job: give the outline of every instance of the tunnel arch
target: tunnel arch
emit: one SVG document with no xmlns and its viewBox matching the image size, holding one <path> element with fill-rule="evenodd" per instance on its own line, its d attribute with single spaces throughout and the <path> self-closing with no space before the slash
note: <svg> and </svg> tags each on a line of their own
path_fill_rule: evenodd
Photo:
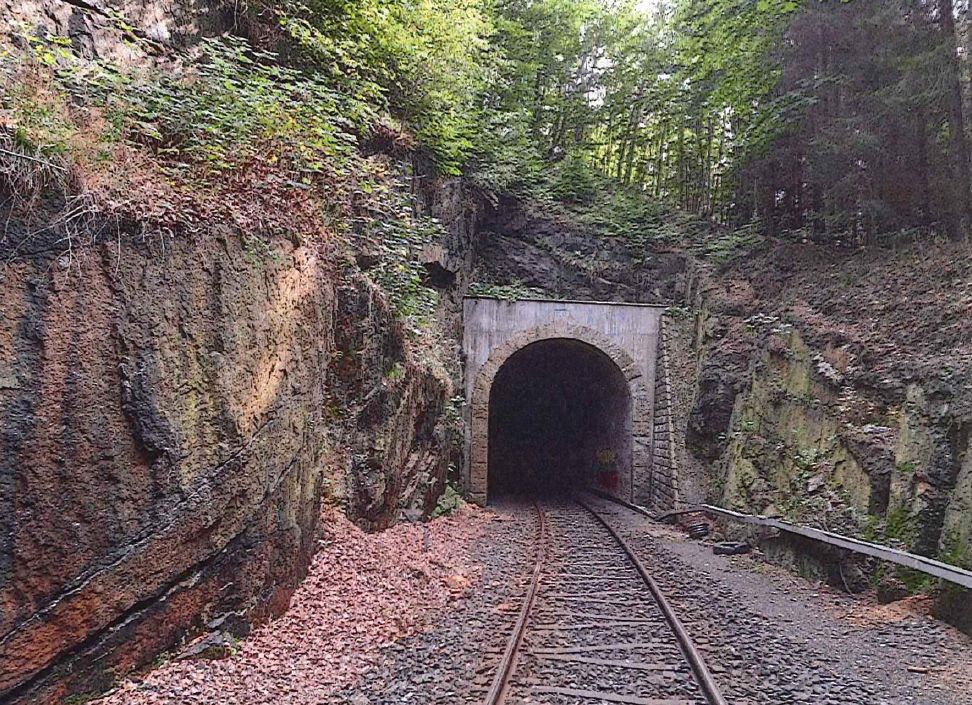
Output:
<svg viewBox="0 0 972 705">
<path fill-rule="evenodd" d="M 469 432 L 470 436 L 469 483 L 471 499 L 485 505 L 489 496 L 489 436 L 490 398 L 497 375 L 507 362 L 520 351 L 536 343 L 558 340 L 574 341 L 585 344 L 610 360 L 627 386 L 630 406 L 630 458 L 625 459 L 626 476 L 622 477 L 614 492 L 624 499 L 632 499 L 632 476 L 648 472 L 648 452 L 651 442 L 651 415 L 650 402 L 645 383 L 644 372 L 626 351 L 601 332 L 579 325 L 553 323 L 520 332 L 493 350 L 477 374 L 473 386 L 470 401 Z"/>
<path fill-rule="evenodd" d="M 497 372 L 491 388 L 489 404 L 487 481 L 490 493 L 542 495 L 565 494 L 576 488 L 595 486 L 605 491 L 618 491 L 622 477 L 630 477 L 632 404 L 630 385 L 618 365 L 597 348 L 575 339 L 553 338 L 529 344 L 510 356 Z"/>
</svg>

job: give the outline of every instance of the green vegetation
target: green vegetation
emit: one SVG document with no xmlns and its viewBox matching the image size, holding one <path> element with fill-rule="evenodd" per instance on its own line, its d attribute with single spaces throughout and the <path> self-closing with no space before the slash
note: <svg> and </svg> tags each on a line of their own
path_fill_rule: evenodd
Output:
<svg viewBox="0 0 972 705">
<path fill-rule="evenodd" d="M 293 0 L 240 5 L 236 35 L 206 39 L 185 54 L 135 66 L 78 60 L 71 51 L 71 39 L 22 31 L 19 45 L 2 54 L 4 143 L 50 164 L 88 152 L 88 165 L 117 163 L 119 144 L 148 154 L 172 182 L 223 194 L 228 179 L 266 182 L 270 172 L 280 190 L 317 189 L 325 227 L 340 234 L 360 231 L 358 214 L 396 213 L 386 232 L 376 234 L 384 260 L 379 275 L 404 317 L 421 318 L 435 302 L 422 288 L 416 257 L 438 224 L 399 214 L 411 206 L 390 193 L 401 188 L 402 170 L 374 164 L 376 153 L 399 161 L 416 152 L 431 156 L 443 174 L 464 174 L 490 192 L 516 194 L 556 213 L 566 213 L 602 236 L 629 238 L 636 254 L 658 244 L 680 244 L 715 262 L 725 262 L 778 235 L 864 243 L 890 232 L 968 234 L 972 226 L 972 198 L 966 96 L 972 94 L 968 16 L 947 0 L 844 2 L 717 0 L 502 0 Z M 125 41 L 149 54 L 159 50 L 118 14 L 111 19 Z"/>
<path fill-rule="evenodd" d="M 443 516 L 447 516 L 461 509 L 465 502 L 461 491 L 455 484 L 449 482 L 446 487 L 435 508 L 431 514 L 432 518 L 438 518 Z"/>
<path fill-rule="evenodd" d="M 89 97 L 94 105 L 102 105 L 115 134 L 147 146 L 175 165 L 181 159 L 204 164 L 216 169 L 236 168 L 267 150 L 274 142 L 286 147 L 294 170 L 306 175 L 345 163 L 356 141 L 350 131 L 366 123 L 373 116 L 366 105 L 342 96 L 316 77 L 282 66 L 274 54 L 256 50 L 240 39 L 227 38 L 203 41 L 201 55 L 192 68 L 192 81 L 172 76 L 158 69 L 141 72 L 121 72 L 105 65 L 65 72 L 63 77 L 74 94 Z"/>
<path fill-rule="evenodd" d="M 489 297 L 507 301 L 515 301 L 533 298 L 548 298 L 549 295 L 544 291 L 540 289 L 525 286 L 521 282 L 515 281 L 511 284 L 507 285 L 490 285 L 475 283 L 470 285 L 469 293 L 473 296 Z"/>
<path fill-rule="evenodd" d="M 438 300 L 437 292 L 422 285 L 423 270 L 416 256 L 443 231 L 437 221 L 415 215 L 406 165 L 382 163 L 365 157 L 358 146 L 381 117 L 378 104 L 367 103 L 364 96 L 339 90 L 317 71 L 288 66 L 278 54 L 257 49 L 241 38 L 205 39 L 178 72 L 168 67 L 122 68 L 106 61 L 87 62 L 65 51 L 62 38 L 39 39 L 25 34 L 26 53 L 6 56 L 3 68 L 8 77 L 0 101 L 5 120 L 16 127 L 0 136 L 28 164 L 47 164 L 66 173 L 54 160 L 68 158 L 91 172 L 110 171 L 112 188 L 123 190 L 125 170 L 118 167 L 135 153 L 149 156 L 149 162 L 137 158 L 129 168 L 158 169 L 167 185 L 190 194 L 197 206 L 219 208 L 255 187 L 264 207 L 257 210 L 254 232 L 272 233 L 276 224 L 264 217 L 276 212 L 283 218 L 282 228 L 296 237 L 314 233 L 322 223 L 327 234 L 361 238 L 381 255 L 375 274 L 399 316 L 421 329 L 428 323 Z M 257 260 L 273 251 L 261 239 L 248 236 L 247 252 Z M 242 217 L 249 204 L 243 203 L 231 216 Z"/>
<path fill-rule="evenodd" d="M 424 285 L 424 269 L 418 257 L 426 246 L 442 236 L 443 228 L 434 218 L 416 216 L 411 192 L 407 185 L 407 173 L 399 169 L 394 177 L 362 186 L 368 190 L 367 197 L 352 217 L 353 229 L 358 235 L 375 244 L 381 260 L 375 271 L 375 278 L 387 294 L 398 315 L 421 327 L 431 320 L 439 299 L 437 291 Z"/>
<path fill-rule="evenodd" d="M 909 549 L 916 537 L 917 529 L 916 517 L 905 507 L 900 506 L 889 509 L 885 518 L 884 537 L 892 542 Z"/>
<path fill-rule="evenodd" d="M 591 171 L 608 176 L 653 200 L 738 227 L 751 226 L 738 240 L 788 232 L 796 238 L 819 237 L 865 241 L 895 230 L 966 232 L 969 201 L 968 125 L 959 96 L 968 93 L 968 51 L 958 51 L 959 38 L 966 38 L 966 14 L 955 14 L 952 2 L 749 2 L 745 0 L 675 0 L 660 3 L 650 16 L 631 3 L 551 2 L 510 3 L 497 42 L 515 62 L 499 104 L 526 111 L 525 125 L 507 134 L 526 137 L 534 152 L 520 144 L 516 153 L 556 164 L 571 184 L 567 189 L 554 178 L 553 193 L 573 203 L 590 198 Z M 536 163 L 515 170 L 535 183 Z M 710 252 L 719 257 L 734 246 L 723 243 Z"/>
<path fill-rule="evenodd" d="M 60 89 L 79 105 L 97 111 L 101 131 L 93 137 L 103 148 L 121 140 L 151 150 L 165 166 L 174 169 L 192 164 L 223 170 L 239 168 L 253 158 L 271 151 L 273 146 L 288 147 L 296 172 L 317 172 L 348 158 L 355 143 L 349 130 L 368 123 L 371 114 L 365 105 L 340 95 L 317 78 L 282 65 L 275 54 L 256 50 L 239 38 L 203 39 L 198 56 L 180 75 L 159 67 L 123 70 L 107 62 L 88 62 L 60 53 L 53 76 L 57 83 L 44 83 L 34 59 L 47 66 L 47 49 L 37 49 L 19 61 L 19 78 L 4 91 L 2 106 L 25 140 L 39 146 L 44 154 L 67 152 L 73 129 L 68 113 L 51 101 L 51 92 Z M 63 47 L 62 37 L 51 37 L 52 46 Z"/>
<path fill-rule="evenodd" d="M 917 465 L 914 461 L 908 461 L 907 462 L 903 462 L 896 465 L 897 471 L 905 475 L 913 475 L 916 469 Z"/>
<path fill-rule="evenodd" d="M 264 4 L 250 11 L 260 17 L 273 16 L 287 35 L 296 41 L 301 58 L 335 88 L 361 102 L 390 110 L 401 123 L 414 131 L 418 140 L 435 154 L 443 171 L 457 174 L 471 153 L 481 117 L 481 99 L 492 68 L 488 40 L 493 30 L 486 0 L 310 0 L 305 3 Z"/>
<path fill-rule="evenodd" d="M 950 532 L 942 539 L 942 546 L 938 556 L 939 560 L 954 566 L 965 569 L 972 569 L 972 551 L 967 541 L 963 541 L 962 537 L 958 533 Z"/>
</svg>

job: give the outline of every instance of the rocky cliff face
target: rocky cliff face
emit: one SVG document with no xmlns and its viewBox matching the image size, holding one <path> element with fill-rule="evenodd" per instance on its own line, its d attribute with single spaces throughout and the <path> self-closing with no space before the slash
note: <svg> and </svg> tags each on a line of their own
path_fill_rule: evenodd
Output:
<svg viewBox="0 0 972 705">
<path fill-rule="evenodd" d="M 91 164 L 47 163 L 6 150 L 0 170 L 0 590 L 0 702 L 44 703 L 102 690 L 119 674 L 144 664 L 194 630 L 210 628 L 244 633 L 251 623 L 284 610 L 315 549 L 321 502 L 341 504 L 354 520 L 368 529 L 383 529 L 405 511 L 430 512 L 445 484 L 455 449 L 451 400 L 459 362 L 449 346 L 421 346 L 396 314 L 374 271 L 383 254 L 355 252 L 368 238 L 349 221 L 380 221 L 382 215 L 324 196 L 277 173 L 233 182 L 217 198 L 204 178 L 199 199 L 184 183 L 174 186 L 146 152 L 114 144 L 100 159 L 123 161 L 93 175 Z M 236 7 L 206 0 L 47 0 L 25 3 L 0 0 L 0 44 L 24 48 L 36 37 L 66 37 L 75 56 L 127 65 L 183 60 L 177 50 L 220 32 L 260 33 Z M 460 179 L 442 179 L 420 158 L 411 168 L 388 156 L 388 169 L 412 178 L 413 194 L 401 194 L 400 203 L 444 222 L 444 236 L 425 254 L 429 285 L 444 292 L 433 327 L 453 328 L 478 216 Z M 57 117 L 81 144 L 88 138 L 67 109 Z M 13 150 L 13 128 L 2 118 L 0 137 Z M 408 217 L 395 213 L 393 227 L 409 227 Z"/>
<path fill-rule="evenodd" d="M 690 453 L 708 464 L 708 495 L 713 501 L 747 512 L 781 515 L 792 520 L 887 543 L 965 567 L 972 566 L 967 488 L 972 370 L 968 254 L 966 246 L 826 253 L 812 245 L 783 245 L 711 274 L 693 302 L 696 321 L 697 388 L 686 433 Z M 878 567 L 870 575 L 888 595 L 933 586 L 920 575 Z M 939 600 L 941 615 L 967 628 L 972 612 L 947 589 Z"/>
<path fill-rule="evenodd" d="M 682 298 L 688 281 L 689 257 L 673 248 L 669 250 L 640 251 L 622 238 L 604 238 L 594 228 L 581 226 L 566 217 L 537 212 L 537 208 L 513 198 L 503 198 L 483 212 L 472 280 L 479 285 L 518 285 L 543 292 L 548 296 L 581 300 L 605 301 L 610 300 L 657 304 L 673 302 Z"/>
<path fill-rule="evenodd" d="M 0 702 L 45 703 L 102 691 L 120 674 L 144 664 L 202 628 L 244 633 L 252 623 L 284 610 L 315 549 L 321 502 L 340 504 L 361 527 L 378 530 L 397 520 L 402 512 L 427 513 L 435 506 L 456 453 L 452 396 L 459 362 L 452 345 L 420 343 L 397 313 L 381 273 L 415 261 L 390 263 L 374 232 L 412 227 L 419 216 L 441 220 L 438 239 L 421 255 L 428 275 L 422 283 L 443 293 L 436 314 L 425 321 L 429 338 L 445 342 L 456 326 L 479 213 L 461 179 L 439 178 L 430 162 L 402 153 L 369 155 L 377 173 L 393 172 L 412 184 L 411 195 L 395 181 L 395 208 L 370 210 L 368 204 L 291 181 L 292 174 L 268 171 L 215 188 L 211 180 L 174 184 L 147 152 L 118 143 L 97 161 L 117 161 L 101 172 L 83 160 L 53 163 L 15 153 L 15 128 L 0 117 L 0 137 L 6 146 L 0 181 Z M 172 0 L 0 2 L 0 44 L 22 47 L 45 35 L 67 38 L 75 56 L 131 65 L 184 60 L 176 51 L 219 32 L 260 33 L 241 13 L 217 1 Z M 80 144 L 92 139 L 66 110 L 57 116 Z"/>
<path fill-rule="evenodd" d="M 0 488 L 0 694 L 5 702 L 45 702 L 65 693 L 100 689 L 118 672 L 145 662 L 189 630 L 228 613 L 254 620 L 284 609 L 313 552 L 321 498 L 346 504 L 350 514 L 372 528 L 387 525 L 401 508 L 429 509 L 445 481 L 449 451 L 442 418 L 452 387 L 445 373 L 417 360 L 412 344 L 378 290 L 340 254 L 277 239 L 268 243 L 220 228 L 191 237 L 119 234 L 119 240 L 84 246 L 70 254 L 39 237 L 0 271 Z"/>
<path fill-rule="evenodd" d="M 51 35 L 71 38 L 74 50 L 86 57 L 138 62 L 147 59 L 146 47 L 131 41 L 119 41 L 119 28 L 123 27 L 133 37 L 151 42 L 157 55 L 162 49 L 189 46 L 201 37 L 220 33 L 232 27 L 233 5 L 216 0 L 0 0 L 0 34 L 20 34 L 25 32 L 37 36 Z"/>
</svg>

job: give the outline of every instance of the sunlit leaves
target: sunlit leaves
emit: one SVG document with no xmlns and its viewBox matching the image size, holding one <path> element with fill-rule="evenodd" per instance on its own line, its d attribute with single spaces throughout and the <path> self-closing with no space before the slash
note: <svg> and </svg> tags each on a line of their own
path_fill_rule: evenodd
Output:
<svg viewBox="0 0 972 705">
<path fill-rule="evenodd" d="M 73 94 L 102 108 L 120 137 L 152 149 L 167 163 L 191 162 L 218 170 L 230 169 L 258 155 L 280 153 L 295 161 L 296 170 L 308 173 L 321 171 L 327 162 L 334 170 L 350 157 L 357 141 L 354 135 L 375 118 L 370 106 L 337 92 L 318 76 L 286 66 L 273 54 L 257 50 L 243 40 L 228 37 L 203 40 L 199 58 L 177 73 L 154 68 L 121 70 L 110 63 L 74 64 L 61 69 L 61 79 Z"/>
<path fill-rule="evenodd" d="M 291 3 L 278 10 L 280 23 L 312 59 L 316 68 L 330 77 L 334 85 L 364 101 L 381 104 L 402 120 L 435 156 L 442 171 L 456 174 L 471 155 L 481 118 L 481 99 L 493 62 L 489 54 L 492 25 L 487 0 L 308 0 L 305 4 Z"/>
</svg>

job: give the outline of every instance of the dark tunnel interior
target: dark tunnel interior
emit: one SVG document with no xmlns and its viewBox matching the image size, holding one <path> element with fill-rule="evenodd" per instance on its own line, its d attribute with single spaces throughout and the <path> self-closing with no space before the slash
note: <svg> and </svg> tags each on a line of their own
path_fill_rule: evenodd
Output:
<svg viewBox="0 0 972 705">
<path fill-rule="evenodd" d="M 566 493 L 579 486 L 594 485 L 608 491 L 616 491 L 629 472 L 631 451 L 631 399 L 626 379 L 613 361 L 598 349 L 576 340 L 554 339 L 531 344 L 511 356 L 496 375 L 490 394 L 489 435 L 489 486 L 491 496 Z"/>
</svg>

